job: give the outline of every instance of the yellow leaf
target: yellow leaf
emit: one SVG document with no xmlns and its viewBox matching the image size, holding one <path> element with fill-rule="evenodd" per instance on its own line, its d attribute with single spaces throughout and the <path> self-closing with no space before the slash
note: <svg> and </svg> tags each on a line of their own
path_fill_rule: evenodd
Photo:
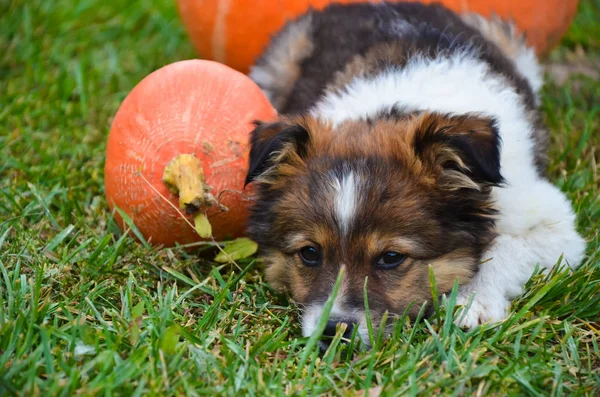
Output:
<svg viewBox="0 0 600 397">
<path fill-rule="evenodd" d="M 201 238 L 210 238 L 212 234 L 212 228 L 210 223 L 207 217 L 204 213 L 199 213 L 194 219 L 195 225 L 195 229 Z"/>
</svg>

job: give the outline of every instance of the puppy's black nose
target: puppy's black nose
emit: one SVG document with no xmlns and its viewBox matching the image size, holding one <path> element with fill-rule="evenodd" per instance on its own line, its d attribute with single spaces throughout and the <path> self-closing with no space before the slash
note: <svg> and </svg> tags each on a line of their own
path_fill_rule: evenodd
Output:
<svg viewBox="0 0 600 397">
<path fill-rule="evenodd" d="M 329 320 L 327 324 L 323 333 L 324 339 L 324 343 L 325 341 L 328 345 L 336 334 L 336 328 L 339 323 L 340 327 L 342 324 L 346 324 L 346 328 L 343 335 L 343 339 L 348 339 L 352 336 L 354 325 L 354 321 L 350 320 L 337 320 Z"/>
</svg>

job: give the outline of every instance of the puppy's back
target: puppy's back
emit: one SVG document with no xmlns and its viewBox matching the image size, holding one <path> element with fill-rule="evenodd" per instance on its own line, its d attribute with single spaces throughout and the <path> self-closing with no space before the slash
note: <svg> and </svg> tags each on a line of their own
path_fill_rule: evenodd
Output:
<svg viewBox="0 0 600 397">
<path fill-rule="evenodd" d="M 505 77 L 523 98 L 524 104 L 532 110 L 536 107 L 534 89 L 538 90 L 540 81 L 536 70 L 528 74 L 527 70 L 519 69 L 519 62 L 526 68 L 535 64 L 535 58 L 515 30 L 498 19 L 488 20 L 472 15 L 460 16 L 438 4 L 428 5 L 417 3 L 371 3 L 346 5 L 334 4 L 321 11 L 312 11 L 289 23 L 273 38 L 270 45 L 252 69 L 250 75 L 265 92 L 281 114 L 304 114 L 324 95 L 330 90 L 341 90 L 356 77 L 369 77 L 393 68 L 402 68 L 416 56 L 432 59 L 461 52 L 471 54 L 489 65 L 494 72 Z"/>
</svg>

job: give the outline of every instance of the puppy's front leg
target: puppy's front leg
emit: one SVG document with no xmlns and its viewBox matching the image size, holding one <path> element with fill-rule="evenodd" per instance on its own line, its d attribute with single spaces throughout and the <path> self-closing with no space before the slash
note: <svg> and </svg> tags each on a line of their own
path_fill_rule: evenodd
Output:
<svg viewBox="0 0 600 397">
<path fill-rule="evenodd" d="M 585 242 L 575 230 L 575 218 L 569 202 L 561 191 L 546 181 L 540 180 L 526 187 L 510 187 L 498 189 L 494 194 L 501 216 L 497 223 L 498 236 L 484 256 L 479 271 L 471 282 L 460 288 L 457 303 L 465 306 L 473 294 L 473 302 L 468 312 L 459 315 L 458 324 L 470 328 L 487 321 L 497 321 L 506 318 L 511 299 L 522 293 L 522 288 L 532 274 L 537 264 L 544 268 L 553 267 L 562 254 L 564 262 L 572 268 L 577 267 L 582 259 L 585 248 Z"/>
</svg>

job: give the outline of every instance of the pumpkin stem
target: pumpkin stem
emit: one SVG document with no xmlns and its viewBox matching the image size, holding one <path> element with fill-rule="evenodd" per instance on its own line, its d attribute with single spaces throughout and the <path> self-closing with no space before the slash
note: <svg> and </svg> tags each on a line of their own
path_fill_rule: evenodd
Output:
<svg viewBox="0 0 600 397">
<path fill-rule="evenodd" d="M 180 154 L 168 163 L 164 171 L 162 180 L 171 192 L 179 196 L 179 201 L 181 209 L 185 210 L 187 214 L 197 214 L 202 207 L 217 205 L 222 210 L 227 210 L 223 205 L 222 207 L 211 193 L 211 187 L 204 183 L 204 174 L 200 160 L 191 154 Z"/>
</svg>

